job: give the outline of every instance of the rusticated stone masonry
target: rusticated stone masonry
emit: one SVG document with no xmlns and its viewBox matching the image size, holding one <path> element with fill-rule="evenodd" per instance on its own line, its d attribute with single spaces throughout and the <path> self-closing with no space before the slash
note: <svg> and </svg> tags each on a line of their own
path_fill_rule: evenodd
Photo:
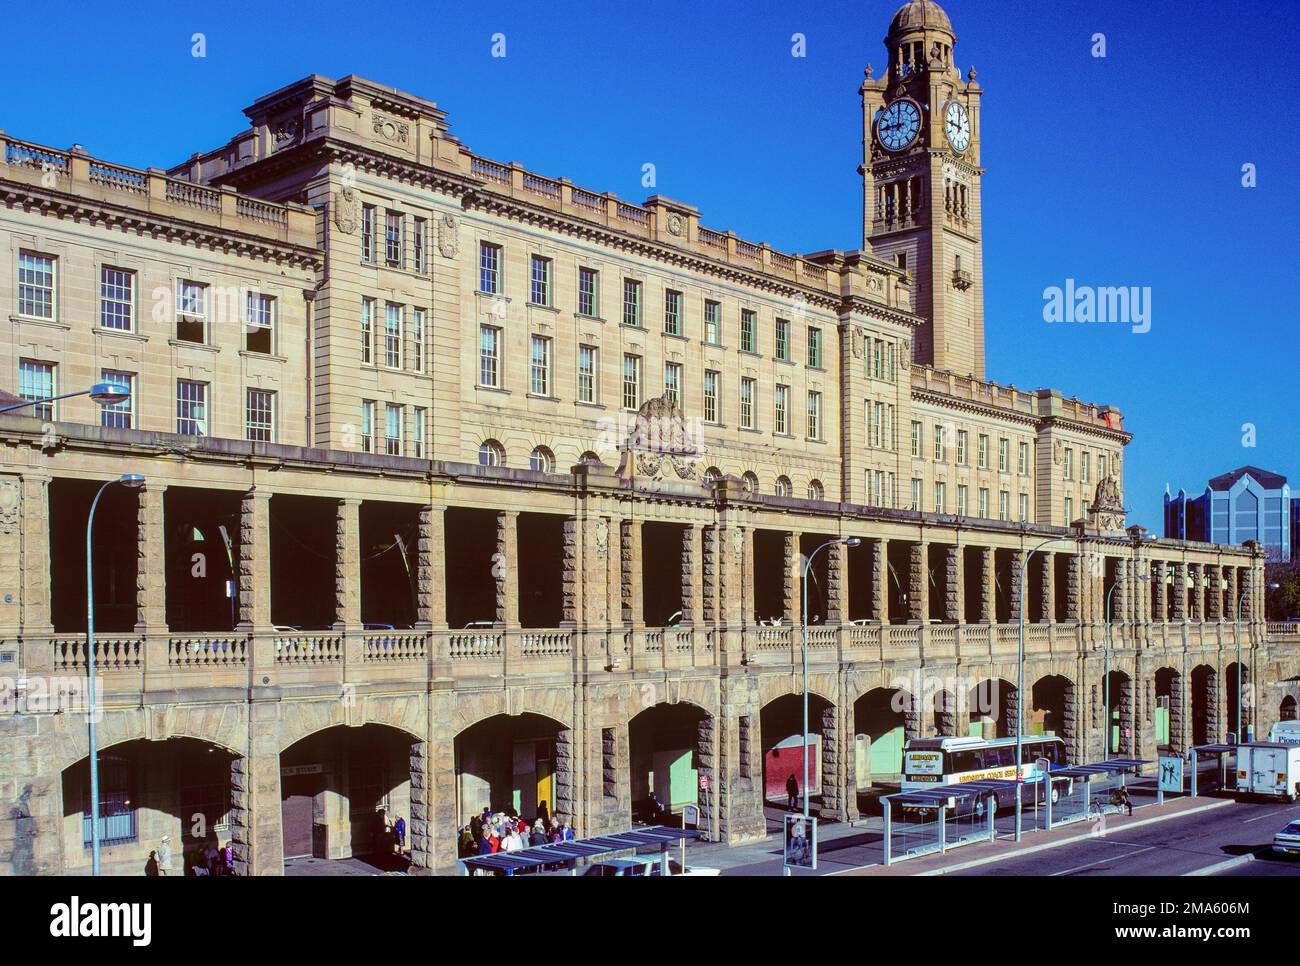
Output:
<svg viewBox="0 0 1300 966">
<path fill-rule="evenodd" d="M 1054 566 L 1054 554 L 1050 551 L 1039 551 L 1037 565 L 1040 577 L 1039 588 L 1039 608 L 1038 623 L 1051 623 L 1055 617 L 1053 611 L 1054 605 L 1053 588 Z"/>
<path fill-rule="evenodd" d="M 888 590 L 889 586 L 888 541 L 883 539 L 873 539 L 871 543 L 872 559 L 870 573 L 870 595 L 872 603 L 872 617 L 884 624 L 889 624 Z"/>
<path fill-rule="evenodd" d="M 682 605 L 683 619 L 694 624 L 704 621 L 704 606 L 703 595 L 706 591 L 703 575 L 703 528 L 697 525 L 687 525 L 682 532 Z"/>
<path fill-rule="evenodd" d="M 1166 590 L 1166 565 L 1161 561 L 1154 561 L 1153 566 L 1153 584 L 1154 608 L 1153 619 L 1157 621 L 1163 621 L 1168 619 L 1167 595 Z"/>
<path fill-rule="evenodd" d="M 1188 565 L 1191 584 L 1189 616 L 1192 621 L 1200 621 L 1202 612 L 1202 602 L 1203 586 L 1201 578 L 1201 569 L 1198 564 L 1192 563 Z"/>
<path fill-rule="evenodd" d="M 1066 619 L 1072 621 L 1081 620 L 1082 610 L 1082 557 L 1078 554 L 1073 554 L 1068 557 L 1066 576 Z"/>
<path fill-rule="evenodd" d="M 911 621 L 925 623 L 928 619 L 928 569 L 927 565 L 928 543 L 916 542 L 909 545 L 908 592 L 908 616 Z"/>
<path fill-rule="evenodd" d="M 270 558 L 269 535 L 269 512 L 270 492 L 253 489 L 243 495 L 240 508 L 238 575 L 240 625 L 246 628 L 263 628 L 270 625 L 269 581 L 265 578 L 269 571 Z"/>
<path fill-rule="evenodd" d="M 1180 562 L 1172 564 L 1173 580 L 1170 588 L 1171 598 L 1171 620 L 1182 621 L 1186 619 L 1186 604 L 1187 600 L 1186 583 L 1186 566 Z"/>
<path fill-rule="evenodd" d="M 348 499 L 337 501 L 335 519 L 335 622 L 349 627 L 355 627 L 360 625 L 360 547 L 359 518 L 360 500 Z"/>
<path fill-rule="evenodd" d="M 409 764 L 410 770 L 410 813 L 409 828 L 412 866 L 421 869 L 432 868 L 432 858 L 429 805 L 433 795 L 426 766 L 426 742 L 413 742 L 410 748 Z"/>
<path fill-rule="evenodd" d="M 981 585 L 982 591 L 980 599 L 979 621 L 983 623 L 996 623 L 996 551 L 989 546 L 981 549 Z"/>
<path fill-rule="evenodd" d="M 783 595 L 784 617 L 787 623 L 798 624 L 801 619 L 801 596 L 802 562 L 799 531 L 785 531 L 783 544 L 784 578 Z"/>
<path fill-rule="evenodd" d="M 1023 602 L 1023 574 L 1024 552 L 1019 550 L 1013 550 L 1010 554 L 1011 565 L 1010 569 L 1009 592 L 1010 618 L 1013 623 L 1018 620 Z"/>
<path fill-rule="evenodd" d="M 163 570 L 165 560 L 164 537 L 163 500 L 164 486 L 153 485 L 137 490 L 137 553 L 136 598 L 138 620 L 136 626 L 137 634 L 162 633 L 166 628 L 165 599 Z"/>
<path fill-rule="evenodd" d="M 497 537 L 492 574 L 495 582 L 496 596 L 496 621 L 515 628 L 519 624 L 518 593 L 519 554 L 517 533 L 518 511 L 504 511 L 497 514 Z"/>
<path fill-rule="evenodd" d="M 419 533 L 417 543 L 417 587 L 416 614 L 417 622 L 422 626 L 442 628 L 446 626 L 446 597 L 443 589 L 446 584 L 445 547 L 445 511 L 442 506 L 424 505 L 419 510 Z"/>
<path fill-rule="evenodd" d="M 1206 568 L 1208 579 L 1208 592 L 1206 616 L 1207 620 L 1214 621 L 1220 620 L 1223 615 L 1223 577 L 1222 568 L 1216 564 Z"/>
<path fill-rule="evenodd" d="M 827 581 L 827 603 L 828 609 L 827 624 L 836 625 L 843 623 L 847 617 L 846 608 L 847 586 L 846 557 L 847 548 L 841 543 L 837 542 L 828 548 Z"/>
<path fill-rule="evenodd" d="M 563 549 L 561 583 L 561 620 L 567 624 L 577 623 L 581 612 L 581 582 L 582 578 L 580 534 L 582 524 L 575 516 L 564 519 L 563 528 Z"/>
<path fill-rule="evenodd" d="M 712 623 L 718 620 L 717 606 L 719 583 L 719 529 L 711 526 L 703 529 L 703 569 L 702 573 L 703 595 L 703 618 L 706 623 Z"/>
</svg>

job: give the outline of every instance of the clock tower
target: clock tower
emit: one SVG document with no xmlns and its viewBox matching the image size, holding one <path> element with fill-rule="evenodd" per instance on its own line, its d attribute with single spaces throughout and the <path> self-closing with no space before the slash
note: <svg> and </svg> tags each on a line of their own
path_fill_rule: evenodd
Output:
<svg viewBox="0 0 1300 966">
<path fill-rule="evenodd" d="M 883 77 L 874 77 L 870 66 L 860 90 L 863 109 L 864 248 L 903 267 L 913 279 L 915 312 L 926 320 L 913 339 L 913 360 L 962 375 L 984 376 L 980 178 L 980 90 L 973 67 L 964 81 L 953 60 L 955 37 L 948 16 L 934 0 L 910 0 L 893 16 L 885 42 L 889 61 Z"/>
</svg>

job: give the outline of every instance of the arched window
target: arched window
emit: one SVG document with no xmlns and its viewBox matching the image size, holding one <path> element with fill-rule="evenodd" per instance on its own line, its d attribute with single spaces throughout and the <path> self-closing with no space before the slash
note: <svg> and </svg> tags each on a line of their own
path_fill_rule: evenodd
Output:
<svg viewBox="0 0 1300 966">
<path fill-rule="evenodd" d="M 530 455 L 530 467 L 534 472 L 553 473 L 555 469 L 555 456 L 546 446 L 537 446 Z"/>
<path fill-rule="evenodd" d="M 751 471 L 746 471 L 742 476 L 744 492 L 748 495 L 752 495 L 758 492 L 759 486 L 758 476 Z"/>
<path fill-rule="evenodd" d="M 807 496 L 809 500 L 813 500 L 820 501 L 824 499 L 824 488 L 822 484 L 819 480 L 813 479 L 808 484 Z"/>
<path fill-rule="evenodd" d="M 585 465 L 596 465 L 602 463 L 602 461 L 597 453 L 589 450 L 582 453 L 579 462 Z"/>
<path fill-rule="evenodd" d="M 782 475 L 777 478 L 775 485 L 775 495 L 783 497 L 789 497 L 792 493 L 792 486 L 788 477 Z"/>
<path fill-rule="evenodd" d="M 483 466 L 505 466 L 505 451 L 501 444 L 493 439 L 487 439 L 479 446 L 479 464 Z"/>
<path fill-rule="evenodd" d="M 722 478 L 722 472 L 715 466 L 710 466 L 705 472 L 703 476 L 703 485 L 707 488 L 712 488 L 715 483 Z"/>
</svg>

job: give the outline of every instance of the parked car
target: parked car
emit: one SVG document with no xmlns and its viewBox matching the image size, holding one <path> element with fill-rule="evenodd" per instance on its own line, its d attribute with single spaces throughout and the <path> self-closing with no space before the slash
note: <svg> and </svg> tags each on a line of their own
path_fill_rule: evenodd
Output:
<svg viewBox="0 0 1300 966">
<path fill-rule="evenodd" d="M 1272 844 L 1272 852 L 1294 856 L 1300 856 L 1300 821 L 1293 821 L 1275 834 Z"/>
<path fill-rule="evenodd" d="M 613 859 L 595 863 L 587 867 L 583 874 L 585 876 L 647 876 L 657 874 L 658 861 L 639 858 L 629 858 L 627 859 Z"/>
</svg>

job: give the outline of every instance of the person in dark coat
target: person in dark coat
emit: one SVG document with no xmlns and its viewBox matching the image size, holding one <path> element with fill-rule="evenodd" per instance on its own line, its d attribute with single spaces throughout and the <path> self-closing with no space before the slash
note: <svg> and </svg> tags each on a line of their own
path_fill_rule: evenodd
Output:
<svg viewBox="0 0 1300 966">
<path fill-rule="evenodd" d="M 153 877 L 159 876 L 159 867 L 155 850 L 151 850 L 145 866 L 145 872 L 146 876 Z"/>
<path fill-rule="evenodd" d="M 788 807 L 791 811 L 798 809 L 799 789 L 799 785 L 794 773 L 791 773 L 787 780 L 786 787 L 788 802 Z"/>
<path fill-rule="evenodd" d="M 406 824 L 403 817 L 398 817 L 394 824 L 393 829 L 397 847 L 399 855 L 404 850 L 406 831 Z"/>
</svg>

